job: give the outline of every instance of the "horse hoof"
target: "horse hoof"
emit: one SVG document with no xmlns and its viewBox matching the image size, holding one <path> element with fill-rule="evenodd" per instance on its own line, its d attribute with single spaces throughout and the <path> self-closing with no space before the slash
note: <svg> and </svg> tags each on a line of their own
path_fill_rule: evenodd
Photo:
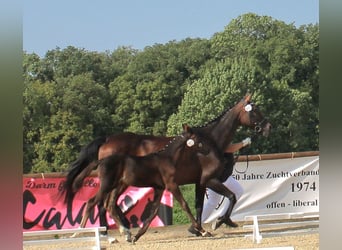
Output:
<svg viewBox="0 0 342 250">
<path fill-rule="evenodd" d="M 108 236 L 108 232 L 106 231 L 101 231 L 100 234 L 100 236 L 107 237 Z"/>
<path fill-rule="evenodd" d="M 130 235 L 129 236 L 127 235 L 126 234 L 125 239 L 127 242 L 132 242 L 132 239 Z"/>
<path fill-rule="evenodd" d="M 135 236 L 134 236 L 131 242 L 133 246 L 134 244 L 135 246 L 135 244 L 137 240 Z"/>
<path fill-rule="evenodd" d="M 121 228 L 125 236 L 125 240 L 128 242 L 132 242 L 132 240 L 131 235 L 132 235 L 129 229 L 125 228 Z"/>
<path fill-rule="evenodd" d="M 116 238 L 112 237 L 108 237 L 108 243 L 111 244 L 118 243 L 118 240 Z"/>
<path fill-rule="evenodd" d="M 191 225 L 188 229 L 188 233 L 189 232 L 192 234 L 196 235 L 197 237 L 202 235 L 201 234 L 198 230 L 197 231 L 194 227 L 194 226 Z"/>
<path fill-rule="evenodd" d="M 234 228 L 238 227 L 238 224 L 234 222 L 229 218 L 225 219 L 226 218 L 219 218 L 215 220 L 212 224 L 212 229 L 215 230 L 221 226 L 223 224 L 225 224 L 230 227 Z"/>
<path fill-rule="evenodd" d="M 75 233 L 71 235 L 70 238 L 74 238 L 78 236 L 78 233 Z"/>
<path fill-rule="evenodd" d="M 221 226 L 224 222 L 222 219 L 216 219 L 212 224 L 212 229 L 215 230 Z"/>
<path fill-rule="evenodd" d="M 132 233 L 128 232 L 127 233 L 125 236 L 126 241 L 128 242 L 132 242 L 131 234 Z"/>
<path fill-rule="evenodd" d="M 230 227 L 235 228 L 239 227 L 238 226 L 238 224 L 234 222 L 229 218 L 224 222 L 224 223 Z"/>
<path fill-rule="evenodd" d="M 201 233 L 202 237 L 213 237 L 213 236 L 210 232 L 206 231 Z"/>
</svg>

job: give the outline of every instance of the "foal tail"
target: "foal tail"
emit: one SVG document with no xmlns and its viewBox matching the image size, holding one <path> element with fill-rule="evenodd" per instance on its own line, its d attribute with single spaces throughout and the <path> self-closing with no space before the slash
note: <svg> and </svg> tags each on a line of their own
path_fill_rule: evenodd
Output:
<svg viewBox="0 0 342 250">
<path fill-rule="evenodd" d="M 64 203 L 71 207 L 72 202 L 75 195 L 79 190 L 82 187 L 83 181 L 91 172 L 98 164 L 97 162 L 98 158 L 98 152 L 101 145 L 105 143 L 107 137 L 99 137 L 94 140 L 84 147 L 81 151 L 77 160 L 71 163 L 70 167 L 67 173 L 63 187 L 62 194 L 64 197 Z"/>
</svg>

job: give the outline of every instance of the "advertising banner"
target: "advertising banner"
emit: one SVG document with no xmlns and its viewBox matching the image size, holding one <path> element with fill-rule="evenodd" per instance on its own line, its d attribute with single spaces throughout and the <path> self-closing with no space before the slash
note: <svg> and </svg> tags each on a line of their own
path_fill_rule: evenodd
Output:
<svg viewBox="0 0 342 250">
<path fill-rule="evenodd" d="M 27 178 L 23 177 L 23 231 L 36 230 L 78 228 L 85 210 L 85 206 L 88 199 L 96 194 L 99 187 L 99 179 L 96 177 L 89 177 L 85 179 L 83 186 L 74 198 L 72 211 L 69 211 L 63 201 L 64 197 L 60 196 L 64 180 L 63 178 Z M 150 208 L 149 203 L 153 198 L 153 188 L 143 188 L 129 187 L 120 197 L 118 201 L 118 205 L 124 212 L 127 218 L 134 227 L 141 225 L 142 221 L 150 214 L 149 210 Z M 168 225 L 172 223 L 172 209 L 173 203 L 172 194 L 167 191 L 164 191 L 159 212 L 152 222 L 151 227 Z M 86 227 L 92 227 L 99 226 L 99 219 L 97 205 L 92 212 L 88 221 Z M 107 212 L 107 220 L 111 228 L 116 228 L 115 224 Z"/>
<path fill-rule="evenodd" d="M 281 159 L 255 161 L 245 162 L 237 162 L 234 169 L 233 176 L 242 185 L 244 192 L 236 204 L 232 213 L 232 219 L 238 221 L 243 221 L 245 216 L 250 215 L 276 214 L 283 213 L 312 212 L 319 212 L 319 156 L 313 156 L 309 157 L 305 157 Z M 224 208 L 225 212 L 229 204 L 229 200 L 223 197 L 215 209 L 206 222 L 211 222 Z"/>
<path fill-rule="evenodd" d="M 306 212 L 319 212 L 319 155 L 302 157 L 252 161 L 246 162 L 237 162 L 234 169 L 233 176 L 245 190 L 233 209 L 232 219 L 236 221 L 242 221 L 246 215 L 255 215 Z M 99 187 L 99 181 L 97 177 L 89 177 L 85 179 L 83 186 L 74 198 L 72 211 L 69 211 L 64 203 L 61 194 L 64 178 L 60 177 L 51 177 L 41 178 L 23 177 L 23 230 L 37 230 L 75 228 L 79 227 L 85 208 L 86 203 L 89 198 L 95 195 Z M 143 188 L 129 187 L 118 201 L 118 205 L 134 227 L 141 225 L 146 216 L 150 214 L 150 202 L 153 198 L 153 188 Z M 172 224 L 172 216 L 173 198 L 170 192 L 164 191 L 161 205 L 158 215 L 152 222 L 151 227 L 168 225 Z M 204 222 L 209 222 L 216 218 L 218 214 L 227 209 L 229 202 L 226 198 L 222 197 L 214 210 Z M 99 214 L 96 206 L 91 213 L 86 227 L 99 226 Z M 116 228 L 115 224 L 107 212 L 107 220 L 111 228 Z M 205 203 L 208 201 L 205 196 Z"/>
</svg>

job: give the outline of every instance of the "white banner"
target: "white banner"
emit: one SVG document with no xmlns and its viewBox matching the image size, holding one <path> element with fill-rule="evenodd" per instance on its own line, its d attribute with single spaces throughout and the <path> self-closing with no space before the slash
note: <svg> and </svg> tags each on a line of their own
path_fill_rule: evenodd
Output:
<svg viewBox="0 0 342 250">
<path fill-rule="evenodd" d="M 233 174 L 234 178 L 242 185 L 244 192 L 236 204 L 232 213 L 232 219 L 236 221 L 242 221 L 246 215 L 278 214 L 283 213 L 310 212 L 319 212 L 319 156 L 313 156 L 309 157 L 305 157 L 256 161 L 244 162 L 237 162 Z M 213 212 L 205 222 L 211 221 L 224 209 L 228 207 L 229 201 L 224 197 Z"/>
</svg>

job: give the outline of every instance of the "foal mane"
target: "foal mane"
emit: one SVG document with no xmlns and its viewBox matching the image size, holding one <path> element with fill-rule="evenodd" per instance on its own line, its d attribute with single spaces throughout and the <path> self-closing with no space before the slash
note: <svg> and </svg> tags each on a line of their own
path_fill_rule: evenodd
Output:
<svg viewBox="0 0 342 250">
<path fill-rule="evenodd" d="M 162 152 L 163 152 L 168 149 L 170 145 L 174 144 L 178 139 L 179 141 L 179 138 L 182 138 L 182 135 L 178 135 L 174 137 L 164 146 L 164 147 L 159 150 L 155 152 L 150 153 L 153 154 L 158 154 Z"/>
</svg>

